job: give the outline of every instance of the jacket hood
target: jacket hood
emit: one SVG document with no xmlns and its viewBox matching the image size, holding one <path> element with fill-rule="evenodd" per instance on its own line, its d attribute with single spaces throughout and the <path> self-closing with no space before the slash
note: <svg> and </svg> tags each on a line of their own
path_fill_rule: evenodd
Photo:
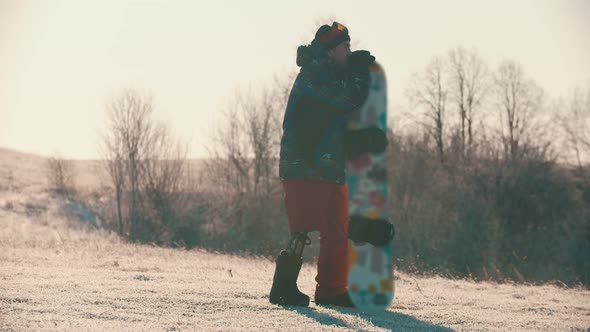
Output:
<svg viewBox="0 0 590 332">
<path fill-rule="evenodd" d="M 320 66 L 330 64 L 331 60 L 327 52 L 318 40 L 314 39 L 311 44 L 307 45 L 302 45 L 298 47 L 297 52 L 297 57 L 296 62 L 298 67 L 311 66 Z"/>
</svg>

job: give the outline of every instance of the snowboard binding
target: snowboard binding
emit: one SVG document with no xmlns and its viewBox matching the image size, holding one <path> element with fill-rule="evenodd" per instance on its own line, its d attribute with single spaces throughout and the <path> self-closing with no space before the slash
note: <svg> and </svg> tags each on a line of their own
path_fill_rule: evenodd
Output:
<svg viewBox="0 0 590 332">
<path fill-rule="evenodd" d="M 348 130 L 344 137 L 344 145 L 347 159 L 356 159 L 364 153 L 380 153 L 384 152 L 388 144 L 387 138 L 385 132 L 377 127 L 373 126 L 356 130 Z"/>
<path fill-rule="evenodd" d="M 367 242 L 375 246 L 383 246 L 393 239 L 395 232 L 394 226 L 386 220 L 380 219 L 371 219 L 360 216 L 353 216 L 350 217 L 348 238 L 357 243 Z"/>
</svg>

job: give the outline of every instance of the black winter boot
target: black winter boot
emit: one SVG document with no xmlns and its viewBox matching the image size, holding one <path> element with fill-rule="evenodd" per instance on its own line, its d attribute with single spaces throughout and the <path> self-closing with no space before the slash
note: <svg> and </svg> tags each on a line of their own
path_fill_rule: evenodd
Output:
<svg viewBox="0 0 590 332">
<path fill-rule="evenodd" d="M 271 303 L 280 305 L 297 306 L 309 306 L 309 297 L 299 291 L 296 283 L 302 264 L 302 259 L 296 255 L 290 254 L 284 249 L 277 258 L 276 263 L 276 267 L 269 299 Z"/>
<path fill-rule="evenodd" d="M 332 297 L 320 300 L 316 299 L 315 302 L 318 305 L 323 305 L 321 306 L 330 305 L 343 307 L 350 308 L 354 308 L 355 306 L 351 299 L 350 298 L 349 294 L 347 292 Z"/>
</svg>

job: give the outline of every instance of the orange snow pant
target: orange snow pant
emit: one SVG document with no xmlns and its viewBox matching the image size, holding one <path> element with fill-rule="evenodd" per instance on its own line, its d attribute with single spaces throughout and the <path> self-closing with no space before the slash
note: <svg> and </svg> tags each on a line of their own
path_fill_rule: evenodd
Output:
<svg viewBox="0 0 590 332">
<path fill-rule="evenodd" d="M 348 234 L 348 190 L 347 186 L 315 180 L 282 180 L 290 233 L 320 231 L 320 250 L 317 269 L 315 299 L 324 299 L 347 292 Z"/>
</svg>

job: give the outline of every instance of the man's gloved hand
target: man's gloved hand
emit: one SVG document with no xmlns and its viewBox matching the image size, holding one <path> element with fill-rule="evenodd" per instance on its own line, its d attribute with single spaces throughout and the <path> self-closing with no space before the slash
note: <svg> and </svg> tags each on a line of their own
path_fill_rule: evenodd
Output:
<svg viewBox="0 0 590 332">
<path fill-rule="evenodd" d="M 357 130 L 353 130 L 347 131 L 344 137 L 344 147 L 347 160 L 348 159 L 355 159 L 364 153 L 370 152 L 371 153 L 379 153 L 384 151 L 388 144 L 386 134 L 380 129 L 376 127 L 370 127 Z"/>
<path fill-rule="evenodd" d="M 353 66 L 367 66 L 371 64 L 375 61 L 375 56 L 371 55 L 369 51 L 363 50 L 359 50 L 352 52 L 348 57 L 348 65 Z"/>
</svg>

